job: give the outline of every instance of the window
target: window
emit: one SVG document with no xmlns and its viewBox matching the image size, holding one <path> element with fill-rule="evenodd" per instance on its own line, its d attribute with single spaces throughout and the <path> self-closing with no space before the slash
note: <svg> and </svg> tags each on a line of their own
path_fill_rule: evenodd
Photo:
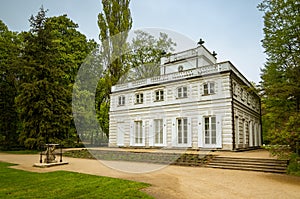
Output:
<svg viewBox="0 0 300 199">
<path fill-rule="evenodd" d="M 248 92 L 246 96 L 247 98 L 247 103 L 249 106 L 250 102 L 250 96 Z"/>
<path fill-rule="evenodd" d="M 212 117 L 206 117 L 204 118 L 205 122 L 205 144 L 216 144 L 216 117 L 214 116 L 210 116 Z"/>
<path fill-rule="evenodd" d="M 232 87 L 233 91 L 233 93 L 236 97 L 237 93 L 236 95 L 237 91 L 236 92 L 237 87 L 235 81 L 233 84 L 233 89 Z"/>
<path fill-rule="evenodd" d="M 142 121 L 136 121 L 134 122 L 135 126 L 135 129 L 134 127 L 135 131 L 134 134 L 134 138 L 135 144 L 143 144 L 143 138 L 142 125 Z"/>
<path fill-rule="evenodd" d="M 135 95 L 136 97 L 136 104 L 142 104 L 143 102 L 143 93 L 139 93 Z"/>
<path fill-rule="evenodd" d="M 203 85 L 204 89 L 204 95 L 214 94 L 215 92 L 215 87 L 214 89 L 215 85 L 214 82 L 209 82 L 211 83 L 206 83 Z"/>
<path fill-rule="evenodd" d="M 244 91 L 242 87 L 241 90 L 241 96 L 240 97 L 242 98 L 240 99 L 244 101 Z"/>
<path fill-rule="evenodd" d="M 177 121 L 177 138 L 178 138 L 177 140 L 178 144 L 187 144 L 188 142 L 188 137 L 187 118 L 178 118 Z"/>
<path fill-rule="evenodd" d="M 186 98 L 187 96 L 187 87 L 178 87 L 177 90 L 177 97 L 180 98 Z"/>
<path fill-rule="evenodd" d="M 163 120 L 161 119 L 155 119 L 154 122 L 154 132 L 155 144 L 163 144 Z"/>
<path fill-rule="evenodd" d="M 125 104 L 125 96 L 119 96 L 118 99 L 118 105 L 120 106 L 124 106 Z"/>
<path fill-rule="evenodd" d="M 158 90 L 156 91 L 155 92 L 155 101 L 163 101 L 164 99 L 164 91 L 162 90 Z"/>
</svg>

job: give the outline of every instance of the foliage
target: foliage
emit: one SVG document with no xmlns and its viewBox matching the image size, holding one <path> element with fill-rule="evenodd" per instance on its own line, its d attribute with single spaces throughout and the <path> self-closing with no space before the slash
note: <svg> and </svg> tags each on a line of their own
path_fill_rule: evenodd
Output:
<svg viewBox="0 0 300 199">
<path fill-rule="evenodd" d="M 125 78 L 127 79 L 122 81 L 130 81 L 147 78 L 155 76 L 160 75 L 160 58 L 168 56 L 175 50 L 176 43 L 171 40 L 166 33 L 160 32 L 159 37 L 157 38 L 150 34 L 144 31 L 138 30 L 134 32 L 136 36 L 132 40 L 130 44 L 130 54 L 128 58 L 129 63 L 131 68 L 129 74 Z"/>
<path fill-rule="evenodd" d="M 27 148 L 37 148 L 41 144 L 47 142 L 60 143 L 64 140 L 69 140 L 76 139 L 76 132 L 73 122 L 71 106 L 72 87 L 78 70 L 84 59 L 94 45 L 94 41 L 88 42 L 85 36 L 76 30 L 79 26 L 71 21 L 66 15 L 55 17 L 47 18 L 45 9 L 41 8 L 37 16 L 30 18 L 30 22 L 31 28 L 29 32 L 24 33 L 24 45 L 22 53 L 22 74 L 20 77 L 21 84 L 19 88 L 19 94 L 15 100 L 19 109 L 19 113 L 22 123 L 22 127 L 19 139 Z"/>
<path fill-rule="evenodd" d="M 294 153 L 294 154 L 291 155 L 291 156 L 287 170 L 287 173 L 293 175 L 300 176 L 300 159 L 299 155 L 298 155 Z"/>
<path fill-rule="evenodd" d="M 90 175 L 64 171 L 60 171 L 45 173 L 35 173 L 19 170 L 8 168 L 7 167 L 13 165 L 6 163 L 0 162 L 0 179 L 1 177 L 0 186 L 0 198 L 153 198 L 140 191 L 140 189 L 148 187 L 149 185 L 142 183 L 125 180 Z"/>
<path fill-rule="evenodd" d="M 18 56 L 20 52 L 20 43 L 21 45 L 19 34 L 9 31 L 6 25 L 0 20 L 0 77 L 0 148 L 8 150 L 11 146 L 15 146 L 19 143 L 17 139 L 18 135 L 17 130 L 19 123 L 17 112 L 17 108 L 15 105 L 14 100 L 17 95 L 17 91 L 18 81 L 17 77 L 18 67 Z"/>
<path fill-rule="evenodd" d="M 263 126 L 266 136 L 265 136 L 271 144 L 289 145 L 294 151 L 297 142 L 300 142 L 299 130 L 300 130 L 299 114 L 300 106 L 300 64 L 300 4 L 298 0 L 264 0 L 258 7 L 264 14 L 264 39 L 262 40 L 263 46 L 267 55 L 267 61 L 264 68 L 262 70 L 262 81 L 261 85 L 263 93 L 262 92 L 263 97 L 262 101 L 263 105 L 262 109 L 263 117 Z"/>
<path fill-rule="evenodd" d="M 127 56 L 123 53 L 127 51 L 127 42 L 128 32 L 132 26 L 132 20 L 130 11 L 129 6 L 130 0 L 113 0 L 109 1 L 105 0 L 102 0 L 103 12 L 98 15 L 98 24 L 100 31 L 99 37 L 101 42 L 101 52 L 102 64 L 105 69 L 104 76 L 100 79 L 97 90 L 96 97 L 96 104 L 97 114 L 102 120 L 100 124 L 103 131 L 106 133 L 107 137 L 109 136 L 108 131 L 107 124 L 109 120 L 107 108 L 101 109 L 103 107 L 107 107 L 109 99 L 109 95 L 111 91 L 111 86 L 115 85 L 119 80 L 122 75 L 127 72 L 128 68 L 125 57 Z"/>
<path fill-rule="evenodd" d="M 263 148 L 269 151 L 272 156 L 277 156 L 278 159 L 281 159 L 286 160 L 290 158 L 291 152 L 291 148 L 287 145 L 264 145 Z"/>
</svg>

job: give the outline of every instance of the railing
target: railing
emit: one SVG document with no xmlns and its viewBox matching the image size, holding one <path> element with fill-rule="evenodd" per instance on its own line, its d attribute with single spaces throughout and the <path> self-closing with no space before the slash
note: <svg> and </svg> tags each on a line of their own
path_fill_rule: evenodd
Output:
<svg viewBox="0 0 300 199">
<path fill-rule="evenodd" d="M 147 85 L 155 84 L 184 79 L 197 76 L 210 74 L 224 71 L 233 70 L 235 70 L 234 69 L 230 63 L 231 62 L 222 62 L 224 63 L 214 64 L 192 69 L 180 72 L 172 73 L 164 75 L 152 77 L 152 78 L 143 79 L 127 83 L 122 84 L 118 84 L 112 87 L 112 92 L 135 88 Z"/>
</svg>

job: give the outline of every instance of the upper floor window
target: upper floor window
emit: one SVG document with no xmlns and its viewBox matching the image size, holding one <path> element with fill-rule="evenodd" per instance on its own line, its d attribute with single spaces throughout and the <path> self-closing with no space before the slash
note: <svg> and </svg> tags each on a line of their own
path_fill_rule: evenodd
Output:
<svg viewBox="0 0 300 199">
<path fill-rule="evenodd" d="M 210 83 L 205 83 L 203 86 L 204 91 L 204 95 L 214 94 L 215 92 L 215 83 L 213 82 L 208 82 Z"/>
<path fill-rule="evenodd" d="M 118 105 L 120 106 L 124 106 L 125 104 L 125 96 L 119 96 L 118 99 Z"/>
<path fill-rule="evenodd" d="M 155 91 L 155 101 L 163 101 L 164 99 L 164 90 L 159 90 Z"/>
<path fill-rule="evenodd" d="M 236 88 L 237 90 L 237 86 L 235 82 L 233 84 L 233 89 L 232 87 L 233 91 L 233 93 L 236 97 L 237 94 L 235 93 L 237 93 Z"/>
<path fill-rule="evenodd" d="M 135 95 L 136 98 L 135 103 L 138 104 L 142 104 L 143 102 L 143 93 L 139 93 Z"/>
<path fill-rule="evenodd" d="M 186 98 L 187 96 L 187 87 L 185 86 L 181 87 L 178 87 L 177 90 L 177 97 L 180 98 Z"/>
<path fill-rule="evenodd" d="M 244 101 L 244 91 L 242 87 L 241 90 L 241 94 L 240 92 L 241 97 L 240 95 L 241 99 L 242 100 Z"/>
</svg>

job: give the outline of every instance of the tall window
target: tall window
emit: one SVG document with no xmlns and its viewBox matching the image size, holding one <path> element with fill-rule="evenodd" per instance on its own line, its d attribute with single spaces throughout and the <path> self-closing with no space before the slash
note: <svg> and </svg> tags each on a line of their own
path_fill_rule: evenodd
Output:
<svg viewBox="0 0 300 199">
<path fill-rule="evenodd" d="M 178 87 L 177 90 L 177 97 L 180 98 L 186 98 L 187 96 L 187 87 L 185 86 L 181 87 Z"/>
<path fill-rule="evenodd" d="M 135 144 L 142 144 L 143 142 L 143 138 L 142 125 L 142 121 L 135 121 L 135 133 L 134 135 L 135 137 L 134 141 L 135 139 Z"/>
<path fill-rule="evenodd" d="M 139 93 L 135 95 L 136 97 L 136 104 L 142 104 L 143 102 L 143 93 Z"/>
<path fill-rule="evenodd" d="M 178 144 L 187 144 L 188 142 L 188 133 L 187 122 L 187 118 L 178 118 L 177 121 L 177 130 Z"/>
<path fill-rule="evenodd" d="M 164 91 L 162 90 L 158 90 L 156 91 L 155 92 L 155 101 L 163 101 L 164 99 Z"/>
<path fill-rule="evenodd" d="M 205 144 L 216 144 L 216 117 L 214 116 L 210 116 L 212 117 L 207 117 L 203 118 L 205 119 Z"/>
<path fill-rule="evenodd" d="M 155 119 L 154 122 L 154 130 L 155 144 L 163 144 L 163 120 L 161 119 Z"/>
<path fill-rule="evenodd" d="M 203 86 L 204 91 L 204 95 L 214 94 L 215 92 L 215 87 L 214 89 L 215 85 L 214 82 L 208 82 L 210 83 L 205 83 Z"/>
<path fill-rule="evenodd" d="M 125 96 L 119 96 L 118 99 L 118 105 L 120 106 L 124 106 L 125 104 Z"/>
</svg>

